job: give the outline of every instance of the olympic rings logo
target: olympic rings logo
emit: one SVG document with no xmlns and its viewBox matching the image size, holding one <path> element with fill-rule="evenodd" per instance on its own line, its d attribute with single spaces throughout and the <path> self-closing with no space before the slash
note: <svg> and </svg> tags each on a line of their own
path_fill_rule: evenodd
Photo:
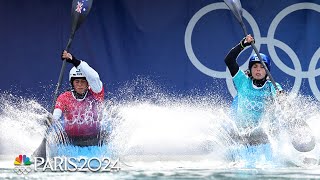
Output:
<svg viewBox="0 0 320 180">
<path fill-rule="evenodd" d="M 249 101 L 247 98 L 244 102 L 244 107 L 246 107 L 246 109 L 251 110 L 257 111 L 261 111 L 263 107 L 263 103 L 261 102 L 253 101 Z"/>
<path fill-rule="evenodd" d="M 243 16 L 248 22 L 251 26 L 256 42 L 257 49 L 259 50 L 262 44 L 266 44 L 271 58 L 276 66 L 282 71 L 287 74 L 295 78 L 294 84 L 291 91 L 297 93 L 301 86 L 303 78 L 307 78 L 309 82 L 311 90 L 315 97 L 320 101 L 320 92 L 317 86 L 315 78 L 320 75 L 320 68 L 316 69 L 317 62 L 320 58 L 320 46 L 316 51 L 312 57 L 309 66 L 308 71 L 303 71 L 298 57 L 296 53 L 286 44 L 281 41 L 274 39 L 275 35 L 276 29 L 281 21 L 289 14 L 299 10 L 312 10 L 320 13 L 320 5 L 313 3 L 297 3 L 289 6 L 284 9 L 279 13 L 276 16 L 270 25 L 267 35 L 267 37 L 261 37 L 260 31 L 256 21 L 244 8 L 243 11 Z M 224 3 L 220 3 L 216 3 L 210 4 L 204 7 L 197 12 L 195 14 L 190 20 L 186 29 L 184 41 L 187 54 L 189 58 L 192 63 L 198 70 L 207 75 L 216 78 L 225 78 L 229 92 L 235 97 L 236 90 L 233 84 L 231 76 L 227 69 L 223 72 L 213 70 L 203 65 L 196 56 L 193 50 L 191 40 L 193 30 L 196 24 L 203 16 L 212 11 L 221 9 L 230 10 Z M 289 57 L 294 65 L 294 69 L 289 67 L 281 61 L 276 52 L 275 47 L 277 47 L 284 51 Z M 249 61 L 245 61 L 247 62 L 240 67 L 247 67 Z"/>
<path fill-rule="evenodd" d="M 31 167 L 27 166 L 18 166 L 20 167 L 17 166 L 15 167 L 14 167 L 13 171 L 19 175 L 25 174 L 23 175 L 25 175 L 31 172 L 32 171 Z"/>
</svg>

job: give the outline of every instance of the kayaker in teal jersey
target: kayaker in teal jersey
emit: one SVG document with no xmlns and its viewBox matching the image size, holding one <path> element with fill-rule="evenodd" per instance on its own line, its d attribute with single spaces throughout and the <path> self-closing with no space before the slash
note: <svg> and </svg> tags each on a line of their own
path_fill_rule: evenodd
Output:
<svg viewBox="0 0 320 180">
<path fill-rule="evenodd" d="M 254 128 L 259 128 L 260 122 L 261 124 L 261 119 L 264 114 L 266 110 L 267 105 L 273 100 L 275 96 L 282 91 L 281 86 L 277 83 L 276 83 L 280 92 L 277 92 L 276 89 L 268 78 L 266 71 L 260 61 L 256 54 L 252 55 L 249 60 L 248 73 L 246 73 L 240 69 L 238 64 L 236 60 L 241 51 L 246 47 L 250 45 L 251 42 L 254 42 L 254 38 L 250 35 L 248 35 L 241 40 L 239 44 L 232 48 L 225 58 L 225 62 L 233 78 L 233 81 L 237 91 L 237 100 L 233 104 L 233 114 L 235 122 L 239 131 L 243 134 L 253 132 Z M 270 72 L 271 60 L 267 55 L 260 53 L 261 57 Z M 267 142 L 249 142 L 252 140 L 249 140 L 248 144 L 263 143 Z"/>
</svg>

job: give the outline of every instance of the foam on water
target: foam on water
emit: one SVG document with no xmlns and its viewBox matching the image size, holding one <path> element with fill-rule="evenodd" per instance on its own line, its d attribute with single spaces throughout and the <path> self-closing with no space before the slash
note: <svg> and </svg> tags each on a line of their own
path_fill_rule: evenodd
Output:
<svg viewBox="0 0 320 180">
<path fill-rule="evenodd" d="M 44 136 L 45 132 L 45 128 L 43 125 L 43 120 L 47 112 L 41 105 L 34 100 L 30 99 L 26 99 L 10 94 L 5 93 L 0 95 L 0 130 L 1 154 L 9 154 L 26 153 L 28 154 L 33 152 L 39 144 L 42 139 L 41 136 Z"/>
<path fill-rule="evenodd" d="M 199 168 L 208 167 L 212 168 L 235 167 L 243 167 L 241 161 L 235 162 L 228 158 L 229 147 L 237 146 L 242 147 L 229 136 L 228 129 L 236 129 L 233 122 L 229 116 L 230 102 L 212 92 L 201 93 L 194 91 L 185 96 L 167 92 L 147 79 L 139 79 L 125 85 L 114 95 L 110 94 L 104 108 L 103 119 L 104 128 L 102 132 L 112 129 L 110 136 L 102 141 L 109 143 L 110 147 L 121 159 L 129 164 L 133 162 L 135 167 L 157 167 L 161 166 L 168 167 L 180 167 Z M 281 111 L 270 111 L 263 120 L 261 126 L 267 134 L 271 141 L 271 147 L 274 155 L 278 161 L 269 163 L 266 167 L 284 166 L 288 166 L 288 162 L 301 166 L 317 165 L 319 157 L 319 140 L 320 134 L 318 130 L 320 113 L 318 101 L 305 96 L 289 95 L 282 102 L 284 106 Z M 41 105 L 34 100 L 15 96 L 10 94 L 1 94 L 0 115 L 0 137 L 2 154 L 31 154 L 37 147 L 46 134 L 44 120 L 48 113 Z M 311 152 L 301 153 L 294 149 L 290 142 L 290 137 L 285 131 L 281 131 L 276 134 L 270 133 L 270 129 L 277 129 L 275 122 L 270 120 L 271 115 L 281 117 L 279 121 L 289 121 L 294 118 L 306 120 L 316 138 L 316 147 Z M 62 140 L 55 136 L 50 142 L 54 143 Z M 317 162 L 308 163 L 306 159 L 315 158 Z M 260 163 L 262 168 L 265 162 L 262 158 Z M 290 101 L 290 106 L 286 106 Z M 301 135 L 301 139 L 306 138 Z M 85 152 L 94 152 L 90 150 Z"/>
<path fill-rule="evenodd" d="M 289 160 L 293 163 L 299 166 L 308 167 L 320 164 L 319 163 L 319 156 L 320 148 L 319 150 L 320 134 L 316 127 L 319 127 L 320 109 L 319 102 L 316 100 L 308 96 L 299 95 L 295 94 L 289 94 L 279 99 L 280 106 L 276 104 L 269 109 L 269 116 L 277 117 L 276 121 L 271 121 L 267 118 L 264 119 L 265 126 L 273 130 L 278 129 L 275 137 L 271 132 L 270 134 L 270 138 L 272 141 L 273 148 L 278 160 Z M 312 151 L 306 152 L 298 152 L 290 142 L 293 141 L 303 144 L 304 142 L 308 142 L 314 136 L 316 144 Z M 309 126 L 312 132 L 309 135 L 307 128 L 301 128 L 300 125 L 304 120 Z M 290 135 L 290 129 L 298 129 L 293 132 Z M 269 126 L 266 124 L 269 123 Z"/>
</svg>

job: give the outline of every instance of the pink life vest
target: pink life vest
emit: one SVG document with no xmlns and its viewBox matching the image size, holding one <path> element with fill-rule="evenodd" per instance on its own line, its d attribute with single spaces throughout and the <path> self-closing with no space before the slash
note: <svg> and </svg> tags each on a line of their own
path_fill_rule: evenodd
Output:
<svg viewBox="0 0 320 180">
<path fill-rule="evenodd" d="M 80 101 L 74 98 L 71 91 L 68 91 L 60 95 L 57 99 L 55 107 L 62 110 L 64 117 L 64 126 L 65 130 L 69 137 L 90 136 L 94 136 L 99 134 L 100 130 L 101 113 L 104 96 L 104 88 L 98 93 L 94 93 L 89 87 L 88 93 L 84 100 Z"/>
</svg>

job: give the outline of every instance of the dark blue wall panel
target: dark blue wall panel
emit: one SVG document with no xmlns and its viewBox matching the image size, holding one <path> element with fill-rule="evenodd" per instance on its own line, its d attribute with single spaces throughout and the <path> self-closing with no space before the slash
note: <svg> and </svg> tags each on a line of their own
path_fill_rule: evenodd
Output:
<svg viewBox="0 0 320 180">
<path fill-rule="evenodd" d="M 133 82 L 139 77 L 146 77 L 153 81 L 164 89 L 182 94 L 187 93 L 195 89 L 202 91 L 208 89 L 227 98 L 235 94 L 231 82 L 228 78 L 223 60 L 230 48 L 238 42 L 243 36 L 242 30 L 230 11 L 223 5 L 222 1 L 193 0 L 95 0 L 90 13 L 85 22 L 76 33 L 71 52 L 77 57 L 86 61 L 98 71 L 105 86 L 110 93 L 115 93 L 125 82 Z M 66 45 L 70 30 L 70 18 L 71 0 L 33 0 L 29 1 L 17 0 L 0 0 L 0 75 L 1 79 L 0 88 L 2 92 L 7 91 L 27 97 L 35 97 L 46 102 L 51 101 L 61 66 L 60 54 Z M 276 0 L 261 0 L 257 1 L 243 1 L 242 6 L 244 10 L 244 20 L 249 32 L 256 37 L 256 43 L 262 52 L 271 56 L 273 63 L 271 72 L 275 80 L 284 86 L 287 91 L 297 91 L 320 99 L 320 95 L 317 83 L 320 70 L 317 70 L 320 53 L 319 47 L 320 43 L 319 33 L 320 25 L 320 2 L 316 0 L 303 1 L 299 0 L 282 1 Z M 251 52 L 250 48 L 241 54 L 239 58 L 239 64 L 244 64 Z M 64 84 L 61 90 L 65 90 L 68 86 L 67 80 L 68 72 L 71 67 L 69 64 L 65 73 Z M 192 53 L 203 67 L 198 67 L 192 63 Z M 192 32 L 190 44 L 186 39 L 186 34 Z M 188 31 L 191 23 L 195 23 L 192 31 Z M 193 52 L 186 50 L 186 46 L 192 46 Z"/>
</svg>

